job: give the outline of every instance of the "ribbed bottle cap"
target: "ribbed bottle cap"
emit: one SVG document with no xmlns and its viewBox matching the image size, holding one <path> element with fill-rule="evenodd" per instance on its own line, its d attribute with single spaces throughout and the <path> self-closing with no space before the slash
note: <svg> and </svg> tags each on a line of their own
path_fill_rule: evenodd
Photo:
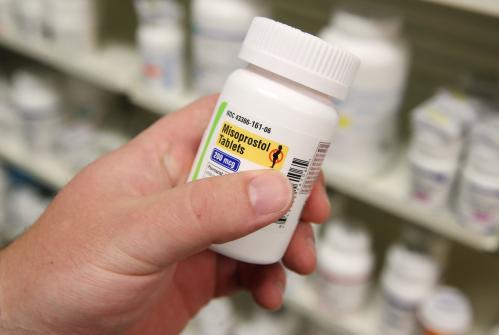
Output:
<svg viewBox="0 0 499 335">
<path fill-rule="evenodd" d="M 239 57 L 245 61 L 320 92 L 338 99 L 345 99 L 360 63 L 357 57 L 341 48 L 330 44 L 317 37 L 273 20 L 257 16 L 252 23 L 245 40 Z"/>
</svg>

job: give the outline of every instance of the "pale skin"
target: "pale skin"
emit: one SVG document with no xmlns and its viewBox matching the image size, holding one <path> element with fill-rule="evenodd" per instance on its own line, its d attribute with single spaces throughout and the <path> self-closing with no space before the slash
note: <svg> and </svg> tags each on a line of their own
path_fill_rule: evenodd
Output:
<svg viewBox="0 0 499 335">
<path fill-rule="evenodd" d="M 246 235 L 273 222 L 288 211 L 292 200 L 292 189 L 283 174 L 271 171 L 249 172 L 185 183 L 204 130 L 207 126 L 216 102 L 216 95 L 203 99 L 159 121 L 122 148 L 102 158 L 79 173 L 58 195 L 36 224 L 14 243 L 0 253 L 0 333 L 5 334 L 178 334 L 194 315 L 214 297 L 227 296 L 239 290 L 248 290 L 259 305 L 272 311 L 281 307 L 286 280 L 283 266 L 301 274 L 314 272 L 316 261 L 313 234 L 309 222 L 323 222 L 329 214 L 329 205 L 322 178 L 316 184 L 302 214 L 302 219 L 281 263 L 264 266 L 245 264 L 216 254 L 206 249 L 210 244 L 226 242 Z"/>
</svg>

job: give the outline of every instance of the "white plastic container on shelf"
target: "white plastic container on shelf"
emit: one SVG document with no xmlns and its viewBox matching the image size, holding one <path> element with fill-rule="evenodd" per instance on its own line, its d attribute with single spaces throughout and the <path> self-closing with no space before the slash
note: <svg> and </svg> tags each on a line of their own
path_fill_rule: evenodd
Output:
<svg viewBox="0 0 499 335">
<path fill-rule="evenodd" d="M 409 152 L 409 195 L 412 200 L 431 208 L 445 208 L 448 204 L 450 191 L 459 167 L 463 149 L 470 129 L 477 118 L 477 114 L 471 101 L 442 89 L 432 98 L 415 109 L 412 116 L 412 128 L 413 132 Z"/>
<path fill-rule="evenodd" d="M 61 124 L 62 119 L 60 105 L 60 99 L 54 88 L 48 83 L 27 72 L 19 72 L 14 75 L 12 94 L 13 105 L 19 116 L 21 131 L 21 136 L 23 136 L 26 143 L 34 153 L 51 151 L 53 149 Z"/>
<path fill-rule="evenodd" d="M 45 0 L 48 1 L 45 20 L 49 36 L 56 47 L 61 51 L 75 53 L 85 52 L 96 48 L 97 42 L 98 23 L 96 3 L 95 0 Z"/>
<path fill-rule="evenodd" d="M 361 59 L 361 64 L 347 100 L 338 104 L 338 110 L 340 114 L 340 121 L 339 128 L 335 137 L 335 144 L 331 149 L 326 163 L 332 169 L 340 169 L 357 174 L 372 174 L 378 172 L 391 156 L 396 145 L 397 125 L 398 120 L 397 115 L 402 103 L 407 80 L 409 57 L 409 51 L 401 32 L 402 22 L 401 18 L 393 16 L 383 16 L 376 13 L 359 13 L 343 10 L 339 10 L 333 14 L 330 25 L 323 30 L 320 35 L 325 41 L 343 46 Z"/>
<path fill-rule="evenodd" d="M 383 271 L 381 280 L 382 292 L 382 300 L 380 320 L 378 334 L 383 335 L 403 335 L 414 334 L 417 329 L 417 312 L 419 308 L 435 287 L 438 276 L 438 266 L 430 257 L 424 254 L 410 250 L 402 246 L 396 245 L 389 250 L 387 257 L 387 263 Z"/>
<path fill-rule="evenodd" d="M 473 129 L 471 137 L 470 146 L 468 151 L 467 164 L 478 172 L 486 175 L 499 176 L 499 116 L 493 116 L 491 117 L 486 117 L 479 121 Z"/>
<path fill-rule="evenodd" d="M 180 8 L 178 2 L 175 0 L 134 0 L 135 9 L 140 23 L 140 25 L 155 25 L 169 23 L 172 21 L 178 21 L 180 12 Z"/>
<path fill-rule="evenodd" d="M 437 290 L 423 305 L 419 313 L 419 320 L 421 327 L 420 335 L 465 335 L 470 333 L 473 321 L 472 308 L 468 299 L 463 293 L 456 289 L 448 287 L 442 287 Z"/>
<path fill-rule="evenodd" d="M 19 33 L 25 38 L 33 40 L 40 40 L 43 38 L 44 30 L 44 7 L 46 4 L 46 0 L 17 0 L 12 2 L 15 7 L 14 11 L 16 26 L 16 31 Z"/>
<path fill-rule="evenodd" d="M 458 168 L 459 161 L 453 159 L 445 160 L 427 156 L 418 152 L 410 152 L 409 157 L 409 173 L 410 171 L 409 195 L 410 199 L 429 208 L 441 209 L 447 207 L 450 192 L 452 188 Z"/>
<path fill-rule="evenodd" d="M 201 95 L 212 94 L 221 90 L 228 75 L 235 70 L 244 66 L 244 62 L 237 57 L 247 31 L 253 18 L 257 16 L 265 16 L 266 10 L 262 2 L 255 0 L 194 0 L 192 4 L 192 28 L 194 79 L 194 86 L 197 93 Z"/>
<path fill-rule="evenodd" d="M 176 93 L 180 92 L 185 88 L 184 71 L 185 67 L 184 60 L 184 34 L 179 22 L 174 21 L 168 24 L 164 23 L 160 24 L 148 24 L 140 26 L 137 33 L 137 37 L 139 46 L 143 60 L 143 80 L 146 87 L 157 93 L 171 92 Z"/>
<path fill-rule="evenodd" d="M 458 219 L 460 223 L 469 228 L 482 234 L 496 234 L 499 230 L 499 169 L 495 175 L 487 175 L 472 167 L 468 166 L 464 171 L 461 180 L 457 200 L 457 209 Z"/>
<path fill-rule="evenodd" d="M 436 95 L 416 108 L 412 114 L 411 127 L 412 127 L 411 150 L 419 152 L 423 155 L 443 160 L 459 160 L 462 153 L 467 136 L 478 116 L 472 101 L 464 97 L 445 90 L 440 90 Z"/>
<path fill-rule="evenodd" d="M 367 231 L 360 227 L 350 226 L 340 222 L 331 222 L 327 228 L 325 236 L 319 245 L 318 258 L 319 286 L 321 303 L 333 311 L 346 314 L 357 311 L 366 303 L 373 265 L 373 254 L 370 248 L 370 237 Z"/>
<path fill-rule="evenodd" d="M 481 121 L 473 130 L 469 151 L 465 168 L 461 178 L 456 204 L 456 208 L 459 222 L 473 230 L 483 234 L 496 234 L 499 230 L 499 122 L 499 118 L 487 118 Z"/>
</svg>

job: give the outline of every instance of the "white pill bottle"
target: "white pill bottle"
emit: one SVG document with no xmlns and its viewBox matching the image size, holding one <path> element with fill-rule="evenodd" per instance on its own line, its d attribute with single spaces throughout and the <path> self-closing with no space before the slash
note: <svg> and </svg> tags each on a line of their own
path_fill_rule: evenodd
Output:
<svg viewBox="0 0 499 335">
<path fill-rule="evenodd" d="M 340 116 L 340 125 L 334 139 L 335 143 L 326 162 L 328 168 L 345 170 L 351 173 L 363 175 L 375 174 L 384 166 L 396 147 L 397 123 L 397 114 L 401 106 L 406 85 L 409 63 L 409 48 L 402 35 L 402 18 L 375 11 L 361 11 L 339 10 L 332 15 L 330 25 L 323 30 L 320 35 L 325 41 L 343 46 L 359 57 L 362 63 L 351 89 L 349 99 L 337 105 Z"/>
<path fill-rule="evenodd" d="M 193 83 L 196 93 L 203 95 L 219 92 L 222 88 L 227 76 L 235 70 L 244 67 L 245 63 L 237 57 L 243 41 L 252 20 L 255 16 L 265 16 L 267 12 L 263 3 L 255 0 L 193 0 L 192 5 L 192 41 L 193 63 Z"/>
<path fill-rule="evenodd" d="M 457 197 L 457 207 L 458 221 L 467 227 L 484 235 L 495 234 L 499 231 L 499 122 L 499 118 L 486 118 L 474 127 L 470 147 L 470 151 L 467 160 L 466 166 L 463 172 Z"/>
<path fill-rule="evenodd" d="M 359 310 L 366 302 L 374 260 L 369 233 L 361 226 L 337 222 L 334 222 L 327 228 L 325 237 L 320 246 L 318 252 L 319 289 L 321 290 L 321 299 L 328 308 L 335 312 L 346 314 L 353 313 Z"/>
<path fill-rule="evenodd" d="M 243 238 L 221 245 L 213 245 L 212 249 L 222 254 L 248 263 L 267 264 L 277 262 L 282 258 L 298 222 L 302 209 L 316 179 L 331 142 L 338 120 L 338 116 L 331 97 L 344 100 L 359 64 L 356 57 L 340 48 L 333 46 L 314 36 L 267 18 L 257 17 L 252 23 L 239 56 L 249 64 L 246 68 L 237 70 L 229 76 L 220 97 L 210 124 L 205 133 L 190 175 L 191 180 L 256 169 L 273 169 L 282 172 L 292 183 L 295 195 L 293 206 L 287 214 L 275 223 Z M 231 204 L 219 204 L 226 207 Z"/>
<path fill-rule="evenodd" d="M 377 334 L 382 335 L 401 335 L 414 334 L 417 329 L 417 313 L 420 307 L 436 286 L 439 270 L 437 265 L 429 256 L 419 252 L 413 251 L 404 246 L 396 245 L 389 250 L 387 257 L 387 263 L 384 269 L 381 277 L 382 299 L 380 313 L 380 322 Z"/>
<path fill-rule="evenodd" d="M 419 313 L 420 330 L 419 335 L 465 335 L 470 333 L 473 322 L 473 314 L 471 304 L 467 297 L 463 293 L 457 289 L 449 287 L 442 287 L 437 290 L 422 306 Z"/>
</svg>

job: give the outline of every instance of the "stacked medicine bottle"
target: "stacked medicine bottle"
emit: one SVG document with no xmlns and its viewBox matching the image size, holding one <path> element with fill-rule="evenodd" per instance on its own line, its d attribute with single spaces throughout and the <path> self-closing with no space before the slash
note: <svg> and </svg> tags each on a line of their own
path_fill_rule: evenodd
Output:
<svg viewBox="0 0 499 335">
<path fill-rule="evenodd" d="M 340 10 L 332 14 L 330 25 L 321 31 L 321 37 L 326 41 L 345 47 L 361 59 L 361 64 L 348 99 L 338 104 L 340 119 L 339 128 L 335 137 L 335 143 L 329 154 L 327 168 L 334 170 L 345 171 L 351 174 L 370 175 L 380 172 L 393 154 L 396 144 L 398 116 L 406 85 L 409 61 L 408 48 L 402 37 L 402 22 L 399 17 L 389 16 L 374 11 L 366 12 Z"/>
<path fill-rule="evenodd" d="M 178 3 L 172 0 L 155 1 L 147 0 L 135 0 L 136 11 L 139 17 L 139 26 L 137 30 L 137 43 L 142 56 L 142 72 L 143 84 L 147 90 L 158 96 L 166 94 L 178 94 L 185 89 L 185 39 L 182 25 L 183 13 Z"/>
<path fill-rule="evenodd" d="M 484 235 L 496 234 L 499 230 L 499 136 L 497 131 L 499 124 L 499 117 L 493 113 L 485 112 L 483 107 L 474 99 L 442 89 L 427 101 L 417 107 L 412 114 L 412 137 L 408 156 L 409 166 L 409 197 L 414 203 L 432 209 L 453 211 L 458 222 L 471 230 Z"/>
</svg>

